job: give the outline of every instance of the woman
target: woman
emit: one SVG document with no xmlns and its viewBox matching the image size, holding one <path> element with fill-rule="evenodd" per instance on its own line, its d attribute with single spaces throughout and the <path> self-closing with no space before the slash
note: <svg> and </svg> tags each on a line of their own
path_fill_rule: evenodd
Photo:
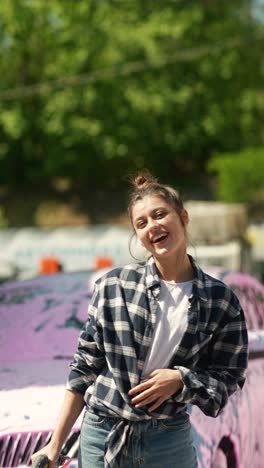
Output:
<svg viewBox="0 0 264 468">
<path fill-rule="evenodd" d="M 136 177 L 128 209 L 131 222 L 138 239 L 151 255 L 148 261 L 112 270 L 97 281 L 89 310 L 89 317 L 80 335 L 77 351 L 71 366 L 65 398 L 59 419 L 51 441 L 47 446 L 36 454 L 46 453 L 50 461 L 49 466 L 54 467 L 63 443 L 85 404 L 86 408 L 81 431 L 79 465 L 84 468 L 119 467 L 126 468 L 136 466 L 151 468 L 159 467 L 192 468 L 197 466 L 195 451 L 193 447 L 189 417 L 186 410 L 187 403 L 198 405 L 206 415 L 216 417 L 227 402 L 229 395 L 244 384 L 244 373 L 247 366 L 247 333 L 243 312 L 235 295 L 226 285 L 204 273 L 187 253 L 186 227 L 190 219 L 177 193 L 173 188 L 160 184 L 153 176 L 144 174 Z"/>
</svg>

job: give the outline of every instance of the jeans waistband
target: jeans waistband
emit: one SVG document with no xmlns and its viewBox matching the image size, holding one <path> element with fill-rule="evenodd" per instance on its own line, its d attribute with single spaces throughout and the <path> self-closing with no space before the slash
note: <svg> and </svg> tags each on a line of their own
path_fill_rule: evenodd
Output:
<svg viewBox="0 0 264 468">
<path fill-rule="evenodd" d="M 143 428 L 145 425 L 147 429 L 152 427 L 157 428 L 161 424 L 167 421 L 176 421 L 182 423 L 189 421 L 189 415 L 186 411 L 182 411 L 176 414 L 174 418 L 170 417 L 155 419 L 152 418 L 148 419 L 129 420 L 117 416 L 115 417 L 111 415 L 100 412 L 88 407 L 86 412 L 100 416 L 114 424 L 122 420 L 126 423 L 135 426 L 139 425 Z"/>
</svg>

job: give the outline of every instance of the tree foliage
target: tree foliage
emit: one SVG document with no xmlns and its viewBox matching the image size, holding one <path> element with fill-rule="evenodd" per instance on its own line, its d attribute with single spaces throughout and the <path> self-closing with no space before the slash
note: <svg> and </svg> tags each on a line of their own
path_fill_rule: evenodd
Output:
<svg viewBox="0 0 264 468">
<path fill-rule="evenodd" d="M 250 0 L 182 1 L 163 1 L 137 0 L 131 2 L 83 0 L 10 0 L 0 4 L 0 47 L 1 51 L 0 74 L 0 183 L 11 187 L 49 185 L 58 177 L 66 177 L 75 189 L 100 185 L 109 189 L 119 183 L 126 174 L 143 167 L 148 167 L 167 181 L 180 185 L 198 183 L 197 175 L 202 174 L 212 153 L 240 151 L 245 147 L 260 147 L 263 143 L 263 118 L 264 102 L 263 85 L 264 63 L 263 55 L 264 35 L 262 22 L 252 14 Z"/>
<path fill-rule="evenodd" d="M 209 171 L 216 172 L 218 175 L 219 182 L 218 189 L 218 197 L 222 200 L 229 202 L 257 202 L 264 199 L 264 185 L 263 181 L 264 173 L 264 148 L 250 148 L 237 153 L 231 153 L 223 155 L 217 155 L 212 158 L 209 164 Z"/>
</svg>

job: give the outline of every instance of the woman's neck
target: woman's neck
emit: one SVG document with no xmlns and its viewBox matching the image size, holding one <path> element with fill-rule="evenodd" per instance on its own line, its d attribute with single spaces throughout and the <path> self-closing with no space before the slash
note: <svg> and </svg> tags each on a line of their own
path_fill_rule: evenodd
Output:
<svg viewBox="0 0 264 468">
<path fill-rule="evenodd" d="M 161 278 L 167 281 L 174 281 L 178 283 L 188 281 L 193 279 L 193 268 L 186 251 L 183 256 L 178 256 L 177 258 L 159 259 L 155 258 L 155 262 L 159 272 Z"/>
</svg>

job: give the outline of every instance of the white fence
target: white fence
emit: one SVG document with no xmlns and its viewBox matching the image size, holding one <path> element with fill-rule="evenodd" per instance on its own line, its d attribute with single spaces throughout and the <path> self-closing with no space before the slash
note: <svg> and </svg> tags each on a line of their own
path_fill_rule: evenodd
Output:
<svg viewBox="0 0 264 468">
<path fill-rule="evenodd" d="M 51 230 L 42 230 L 35 228 L 25 228 L 17 230 L 12 229 L 0 230 L 0 279 L 11 277 L 16 275 L 20 278 L 32 277 L 39 273 L 40 262 L 43 257 L 50 256 L 56 257 L 61 264 L 64 271 L 76 271 L 94 268 L 98 257 L 109 257 L 112 261 L 113 266 L 123 265 L 127 263 L 145 259 L 147 255 L 143 248 L 132 237 L 132 229 L 106 225 L 91 227 L 60 228 Z M 239 270 L 241 265 L 241 246 L 239 242 L 235 241 L 219 245 L 196 245 L 187 249 L 199 262 L 203 266 L 209 265 L 222 266 L 227 269 Z M 130 241 L 133 258 L 130 254 L 129 249 Z"/>
</svg>

